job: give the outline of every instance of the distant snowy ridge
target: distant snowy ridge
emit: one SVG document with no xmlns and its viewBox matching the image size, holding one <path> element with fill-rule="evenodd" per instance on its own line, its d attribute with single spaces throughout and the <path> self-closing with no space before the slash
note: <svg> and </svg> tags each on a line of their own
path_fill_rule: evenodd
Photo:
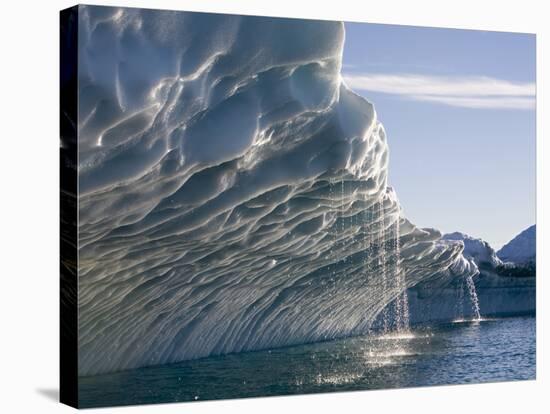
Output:
<svg viewBox="0 0 550 414">
<path fill-rule="evenodd" d="M 222 354 L 312 342 L 365 332 L 381 310 L 407 287 L 429 277 L 451 278 L 478 272 L 474 262 L 462 256 L 463 241 L 443 240 L 436 229 L 418 229 L 402 216 L 396 193 L 387 185 L 388 151 L 386 135 L 372 104 L 351 91 L 343 82 L 340 74 L 344 35 L 343 23 L 87 6 L 79 7 L 79 290 L 79 375 L 88 375 Z M 404 285 L 394 283 L 399 272 L 404 273 Z"/>
<path fill-rule="evenodd" d="M 498 257 L 505 262 L 510 262 L 518 264 L 527 264 L 536 262 L 536 225 L 533 225 L 523 231 L 502 247 L 497 253 Z"/>
</svg>

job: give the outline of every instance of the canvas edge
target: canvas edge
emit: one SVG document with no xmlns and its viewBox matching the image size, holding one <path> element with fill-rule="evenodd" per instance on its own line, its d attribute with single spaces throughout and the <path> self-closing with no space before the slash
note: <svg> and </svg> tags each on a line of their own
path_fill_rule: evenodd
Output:
<svg viewBox="0 0 550 414">
<path fill-rule="evenodd" d="M 60 182 L 60 368 L 60 402 L 78 409 L 78 268 L 77 230 L 78 212 L 78 172 L 77 168 L 78 150 L 77 128 L 78 86 L 78 5 L 60 11 L 60 65 L 59 69 L 60 81 Z"/>
</svg>

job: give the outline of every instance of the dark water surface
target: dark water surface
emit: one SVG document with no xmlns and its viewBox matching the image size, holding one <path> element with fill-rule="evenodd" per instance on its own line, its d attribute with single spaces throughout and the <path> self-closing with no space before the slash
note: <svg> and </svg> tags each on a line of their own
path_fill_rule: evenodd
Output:
<svg viewBox="0 0 550 414">
<path fill-rule="evenodd" d="M 484 320 L 478 323 L 466 322 L 416 328 L 409 333 L 358 337 L 286 348 L 213 357 L 163 366 L 151 367 L 110 374 L 80 378 L 79 395 L 81 407 L 90 407 L 262 396 L 420 386 L 535 379 L 535 317 Z"/>
</svg>

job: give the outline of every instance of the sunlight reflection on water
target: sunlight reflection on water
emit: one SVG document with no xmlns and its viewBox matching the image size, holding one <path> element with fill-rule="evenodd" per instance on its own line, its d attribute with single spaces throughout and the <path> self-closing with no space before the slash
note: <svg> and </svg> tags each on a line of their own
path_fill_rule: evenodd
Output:
<svg viewBox="0 0 550 414">
<path fill-rule="evenodd" d="M 535 378 L 535 317 L 525 318 L 489 319 L 475 322 L 466 321 L 416 329 L 411 331 L 350 338 L 326 342 L 261 351 L 225 355 L 161 366 L 145 368 L 92 377 L 80 378 L 79 388 L 81 405 L 85 407 L 179 401 L 187 401 L 337 391 L 342 391 L 495 381 L 530 379 Z"/>
</svg>

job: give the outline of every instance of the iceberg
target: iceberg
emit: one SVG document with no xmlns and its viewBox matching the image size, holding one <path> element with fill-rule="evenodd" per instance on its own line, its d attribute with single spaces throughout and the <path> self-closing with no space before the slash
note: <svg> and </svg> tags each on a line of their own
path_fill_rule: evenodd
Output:
<svg viewBox="0 0 550 414">
<path fill-rule="evenodd" d="M 404 217 L 396 193 L 387 183 L 389 150 L 386 134 L 372 104 L 348 88 L 341 76 L 344 25 L 336 22 L 85 6 L 79 7 L 78 162 L 78 303 L 79 375 L 90 375 L 215 355 L 285 346 L 365 333 L 384 307 L 409 288 L 428 278 L 450 278 L 478 274 L 475 262 L 463 256 L 464 242 L 442 239 L 438 230 L 417 228 Z"/>
<path fill-rule="evenodd" d="M 468 320 L 476 317 L 474 300 L 482 317 L 494 317 L 532 315 L 536 314 L 536 288 L 535 237 L 535 226 L 531 226 L 513 239 L 497 252 L 485 241 L 460 232 L 445 234 L 442 239 L 461 241 L 465 244 L 463 255 L 473 262 L 480 272 L 476 275 L 467 275 L 463 277 L 427 279 L 408 289 L 407 293 L 410 303 L 410 318 L 412 323 L 420 323 L 441 321 Z M 469 290 L 473 287 L 468 285 L 468 279 L 474 283 L 475 300 Z M 519 261 L 515 263 L 508 260 L 512 257 Z"/>
<path fill-rule="evenodd" d="M 464 248 L 463 255 L 473 260 L 478 267 L 485 267 L 494 268 L 503 264 L 490 244 L 482 239 L 473 237 L 467 234 L 460 232 L 454 232 L 443 235 L 443 239 L 448 240 L 461 240 L 464 244 Z"/>
</svg>

